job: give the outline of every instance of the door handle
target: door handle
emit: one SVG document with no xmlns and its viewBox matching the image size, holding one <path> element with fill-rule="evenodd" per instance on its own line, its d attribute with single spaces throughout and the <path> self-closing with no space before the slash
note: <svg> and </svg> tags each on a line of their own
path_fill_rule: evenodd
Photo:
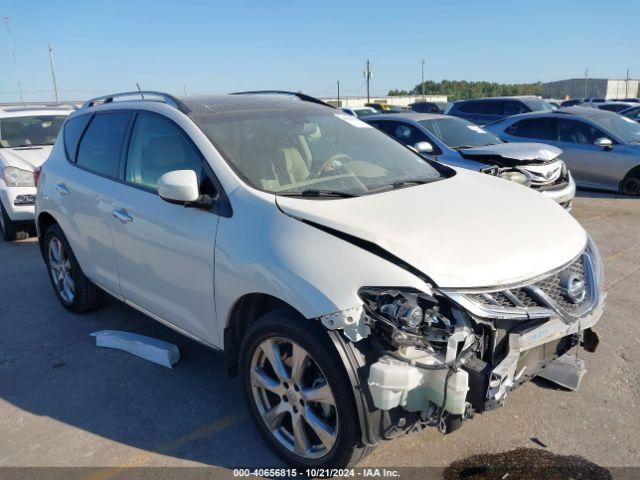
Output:
<svg viewBox="0 0 640 480">
<path fill-rule="evenodd" d="M 112 216 L 119 220 L 123 224 L 132 222 L 134 218 L 130 216 L 124 209 L 119 209 L 121 210 L 112 210 Z"/>
<path fill-rule="evenodd" d="M 66 186 L 62 183 L 56 185 L 56 189 L 60 195 L 67 195 L 70 193 Z"/>
</svg>

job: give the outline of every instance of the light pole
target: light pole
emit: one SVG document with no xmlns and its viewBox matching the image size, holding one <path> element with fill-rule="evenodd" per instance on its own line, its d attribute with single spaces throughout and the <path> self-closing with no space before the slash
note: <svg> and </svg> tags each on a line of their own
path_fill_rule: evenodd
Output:
<svg viewBox="0 0 640 480">
<path fill-rule="evenodd" d="M 54 91 L 56 104 L 60 103 L 56 78 L 55 68 L 53 56 L 53 49 L 50 43 L 49 45 L 49 50 L 50 62 Z"/>
<path fill-rule="evenodd" d="M 371 73 L 370 62 L 371 61 L 367 60 L 365 69 L 364 74 L 366 80 L 367 92 L 367 103 L 370 103 L 370 85 Z"/>
<path fill-rule="evenodd" d="M 424 75 L 424 70 L 426 61 L 423 59 L 421 63 L 422 70 L 421 75 L 421 83 L 422 99 L 424 102 L 425 98 L 425 94 Z"/>
</svg>

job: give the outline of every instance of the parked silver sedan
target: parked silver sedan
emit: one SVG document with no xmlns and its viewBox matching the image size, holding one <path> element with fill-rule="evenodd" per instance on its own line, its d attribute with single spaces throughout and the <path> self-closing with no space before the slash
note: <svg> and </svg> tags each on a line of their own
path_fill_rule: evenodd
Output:
<svg viewBox="0 0 640 480">
<path fill-rule="evenodd" d="M 504 140 L 510 142 L 523 142 L 540 141 L 557 147 L 563 150 L 562 157 L 569 168 L 578 186 L 615 190 L 627 195 L 640 195 L 640 124 L 616 113 L 578 106 L 559 109 L 548 113 L 532 113 L 513 116 L 485 127 Z"/>
<path fill-rule="evenodd" d="M 528 186 L 540 192 L 569 210 L 575 195 L 575 184 L 564 163 L 559 157 L 562 152 L 560 149 L 540 143 L 514 144 L 505 143 L 494 134 L 473 123 L 458 117 L 436 114 L 404 113 L 368 117 L 363 120 L 378 128 L 402 143 L 417 150 L 423 157 L 453 166 L 491 174 Z"/>
</svg>

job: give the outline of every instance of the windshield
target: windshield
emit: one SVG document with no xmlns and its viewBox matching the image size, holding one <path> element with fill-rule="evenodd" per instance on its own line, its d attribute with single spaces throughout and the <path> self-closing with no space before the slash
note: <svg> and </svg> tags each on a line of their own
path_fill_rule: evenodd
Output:
<svg viewBox="0 0 640 480">
<path fill-rule="evenodd" d="M 523 99 L 522 102 L 526 105 L 533 111 L 551 111 L 555 109 L 550 103 L 540 99 Z"/>
<path fill-rule="evenodd" d="M 59 131 L 67 115 L 38 115 L 36 116 L 22 116 L 16 117 L 0 118 L 0 146 L 4 148 L 52 145 L 55 141 Z"/>
<path fill-rule="evenodd" d="M 640 124 L 626 117 L 616 114 L 612 114 L 592 119 L 604 129 L 615 135 L 625 143 L 640 143 Z"/>
<path fill-rule="evenodd" d="M 191 115 L 193 119 L 241 177 L 253 187 L 270 193 L 318 196 L 330 194 L 337 196 L 356 196 L 377 191 L 439 180 L 447 176 L 448 169 L 433 166 L 418 155 L 362 121 L 341 111 L 321 107 L 306 105 L 284 108 Z"/>
<path fill-rule="evenodd" d="M 503 143 L 497 136 L 470 122 L 456 117 L 443 118 L 424 120 L 418 122 L 449 147 L 453 149 L 467 148 L 481 146 Z"/>
</svg>

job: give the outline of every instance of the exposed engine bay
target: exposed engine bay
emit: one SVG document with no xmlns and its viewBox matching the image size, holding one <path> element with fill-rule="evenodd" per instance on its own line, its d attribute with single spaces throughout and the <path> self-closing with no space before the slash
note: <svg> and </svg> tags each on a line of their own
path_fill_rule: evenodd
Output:
<svg viewBox="0 0 640 480">
<path fill-rule="evenodd" d="M 592 353 L 597 347 L 598 337 L 592 328 L 601 316 L 606 295 L 597 288 L 597 258 L 593 264 L 590 255 L 586 252 L 564 269 L 535 282 L 521 287 L 483 293 L 423 292 L 411 289 L 383 288 L 362 288 L 359 293 L 364 304 L 361 310 L 350 311 L 342 321 L 334 315 L 321 319 L 329 329 L 342 329 L 368 360 L 360 378 L 367 384 L 371 403 L 382 412 L 379 437 L 386 439 L 427 426 L 435 426 L 444 434 L 458 429 L 464 420 L 482 412 L 501 406 L 511 391 L 541 373 L 549 366 L 556 365 L 555 371 L 581 368 L 582 371 L 570 372 L 570 376 L 580 379 L 585 370 L 581 362 L 555 360 L 569 358 L 571 348 L 581 347 Z M 585 289 L 576 297 L 574 291 L 564 291 L 562 287 L 570 273 L 573 284 Z M 571 389 L 570 383 L 559 383 Z M 553 381 L 553 374 L 545 377 Z"/>
</svg>

